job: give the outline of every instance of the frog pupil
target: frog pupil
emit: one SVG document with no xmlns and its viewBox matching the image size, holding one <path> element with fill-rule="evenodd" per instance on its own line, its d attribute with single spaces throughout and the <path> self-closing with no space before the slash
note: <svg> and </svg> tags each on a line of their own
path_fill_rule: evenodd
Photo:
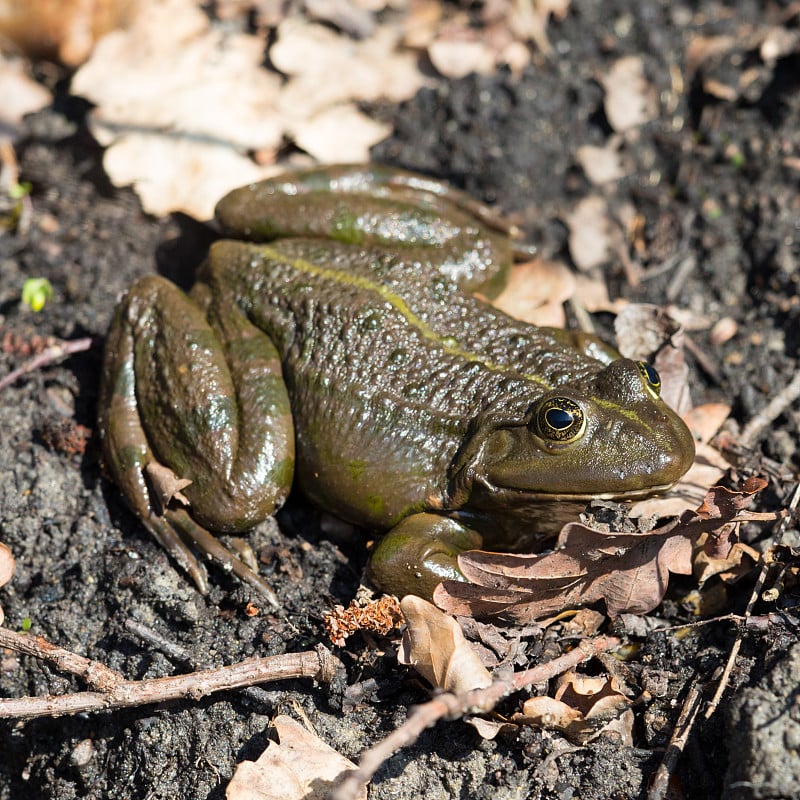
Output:
<svg viewBox="0 0 800 800">
<path fill-rule="evenodd" d="M 650 364 L 646 362 L 642 362 L 642 365 L 647 377 L 647 378 L 652 385 L 657 386 L 660 382 L 660 377 L 657 371 Z"/>
<path fill-rule="evenodd" d="M 564 430 L 570 426 L 574 421 L 573 415 L 569 412 L 563 409 L 557 408 L 550 408 L 545 414 L 545 419 L 548 425 L 559 431 Z"/>
</svg>

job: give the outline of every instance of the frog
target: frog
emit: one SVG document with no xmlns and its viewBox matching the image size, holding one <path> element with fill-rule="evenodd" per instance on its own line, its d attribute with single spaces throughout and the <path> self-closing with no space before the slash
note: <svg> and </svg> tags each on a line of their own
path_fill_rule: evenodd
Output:
<svg viewBox="0 0 800 800">
<path fill-rule="evenodd" d="M 205 594 L 210 586 L 202 559 L 215 561 L 257 589 L 277 609 L 280 599 L 262 576 L 219 541 L 218 534 L 240 534 L 278 512 L 291 490 L 301 492 L 320 510 L 379 535 L 366 571 L 372 584 L 387 593 L 428 597 L 441 580 L 462 580 L 457 556 L 476 547 L 522 552 L 539 548 L 592 499 L 630 500 L 666 491 L 684 475 L 694 459 L 694 438 L 683 421 L 660 397 L 661 379 L 652 364 L 625 358 L 596 336 L 529 324 L 507 315 L 489 302 L 502 288 L 520 246 L 517 231 L 498 214 L 463 191 L 423 175 L 390 167 L 346 165 L 292 171 L 233 190 L 216 205 L 215 218 L 222 237 L 213 243 L 188 294 L 158 274 L 140 277 L 119 302 L 106 341 L 97 418 L 105 465 L 135 515 Z"/>
</svg>

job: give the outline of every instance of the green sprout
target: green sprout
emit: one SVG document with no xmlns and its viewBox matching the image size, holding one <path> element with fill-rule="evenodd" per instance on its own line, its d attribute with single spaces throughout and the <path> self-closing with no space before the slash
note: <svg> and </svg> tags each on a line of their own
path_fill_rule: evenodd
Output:
<svg viewBox="0 0 800 800">
<path fill-rule="evenodd" d="M 21 627 L 22 631 L 27 633 L 31 629 L 32 625 L 32 621 L 30 617 L 24 617 L 21 622 Z"/>
<path fill-rule="evenodd" d="M 16 200 L 20 200 L 31 193 L 32 189 L 32 184 L 26 181 L 14 183 L 8 190 L 9 198 Z"/>
<path fill-rule="evenodd" d="M 53 298 L 53 288 L 49 281 L 45 278 L 30 278 L 25 281 L 22 290 L 22 302 L 27 305 L 35 312 L 41 311 L 49 300 Z"/>
</svg>

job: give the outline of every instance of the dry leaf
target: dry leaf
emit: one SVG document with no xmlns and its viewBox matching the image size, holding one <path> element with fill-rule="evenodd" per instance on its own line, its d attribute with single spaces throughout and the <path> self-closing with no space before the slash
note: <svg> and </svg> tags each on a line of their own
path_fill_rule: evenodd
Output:
<svg viewBox="0 0 800 800">
<path fill-rule="evenodd" d="M 684 420 L 691 431 L 696 441 L 708 443 L 719 430 L 730 414 L 731 408 L 727 403 L 708 403 L 695 407 L 683 415 Z"/>
<path fill-rule="evenodd" d="M 489 74 L 495 69 L 495 55 L 490 47 L 482 40 L 451 39 L 442 37 L 433 41 L 428 47 L 428 55 L 433 65 L 439 73 L 445 77 L 453 79 L 459 79 L 473 73 Z"/>
<path fill-rule="evenodd" d="M 407 627 L 398 655 L 400 663 L 411 665 L 435 688 L 458 694 L 478 688 L 484 688 L 492 683 L 491 675 L 481 663 L 479 656 L 466 639 L 456 620 L 444 614 L 432 604 L 416 596 L 408 595 L 401 600 L 401 609 L 406 619 Z"/>
<path fill-rule="evenodd" d="M 606 281 L 602 273 L 598 270 L 591 273 L 575 275 L 576 284 L 575 301 L 590 313 L 603 312 L 618 313 L 629 304 L 628 299 L 618 298 L 612 301 L 609 296 Z"/>
<path fill-rule="evenodd" d="M 355 769 L 356 765 L 338 753 L 288 715 L 281 715 L 275 718 L 273 725 L 278 735 L 279 743 L 270 742 L 264 752 L 255 762 L 243 761 L 237 767 L 226 790 L 226 800 L 327 800 L 344 772 Z M 366 800 L 368 790 L 364 786 L 359 792 L 358 797 Z"/>
<path fill-rule="evenodd" d="M 767 484 L 761 479 L 750 479 L 739 492 L 719 487 L 712 487 L 697 511 L 685 511 L 680 517 L 646 533 L 599 531 L 579 523 L 569 523 L 561 530 L 555 551 L 537 555 L 504 554 L 475 551 L 459 555 L 458 564 L 468 582 L 445 581 L 436 588 L 434 598 L 437 605 L 450 613 L 462 615 L 493 616 L 524 623 L 551 615 L 568 607 L 588 605 L 603 600 L 609 614 L 632 613 L 645 614 L 657 606 L 666 592 L 669 573 L 690 574 L 692 570 L 692 549 L 702 533 L 714 531 L 731 521 L 776 519 L 782 513 L 742 514 L 755 495 Z"/>
<path fill-rule="evenodd" d="M 347 638 L 354 633 L 361 630 L 371 631 L 383 635 L 402 624 L 403 618 L 397 598 L 390 595 L 383 595 L 382 597 L 363 606 L 359 605 L 354 599 L 346 609 L 340 605 L 334 606 L 333 612 L 324 615 L 325 628 L 331 641 L 338 646 L 344 646 Z"/>
<path fill-rule="evenodd" d="M 511 718 L 516 722 L 538 725 L 545 728 L 559 730 L 572 741 L 579 744 L 585 744 L 601 735 L 614 734 L 624 746 L 632 746 L 632 729 L 634 718 L 630 701 L 620 690 L 615 679 L 608 676 L 589 677 L 571 671 L 561 676 L 555 698 L 545 697 L 534 697 L 524 702 L 522 714 Z"/>
<path fill-rule="evenodd" d="M 658 113 L 657 98 L 655 92 L 645 78 L 642 59 L 637 56 L 627 56 L 616 61 L 602 81 L 606 92 L 604 105 L 607 119 L 614 131 L 623 132 L 639 126 L 657 117 Z"/>
<path fill-rule="evenodd" d="M 575 265 L 581 270 L 586 272 L 607 262 L 609 258 L 611 237 L 608 207 L 605 200 L 598 196 L 589 196 L 581 200 L 566 220 L 569 231 L 569 250 Z"/>
<path fill-rule="evenodd" d="M 606 145 L 602 147 L 587 145 L 579 147 L 577 151 L 577 158 L 579 163 L 590 182 L 596 185 L 601 185 L 612 182 L 624 177 L 625 173 L 622 167 L 619 149 L 619 137 L 611 137 Z"/>
<path fill-rule="evenodd" d="M 401 100 L 412 95 L 425 82 L 412 53 L 398 53 L 399 32 L 388 25 L 377 28 L 370 37 L 358 42 L 325 26 L 292 16 L 281 20 L 268 58 L 289 80 L 263 67 L 265 45 L 261 37 L 227 32 L 220 26 L 214 27 L 195 0 L 141 0 L 142 10 L 128 30 L 108 34 L 72 80 L 72 90 L 97 104 L 89 119 L 93 134 L 108 148 L 103 163 L 114 185 L 133 185 L 146 210 L 157 215 L 179 210 L 202 219 L 211 218 L 216 200 L 234 188 L 270 175 L 270 165 L 287 138 L 323 161 L 365 161 L 370 147 L 385 136 L 389 127 L 375 122 L 356 109 L 354 101 Z M 256 153 L 259 165 L 248 156 Z"/>
<path fill-rule="evenodd" d="M 0 36 L 17 44 L 25 53 L 36 58 L 55 58 L 70 66 L 76 66 L 88 57 L 95 42 L 102 34 L 126 22 L 136 4 L 136 0 L 0 0 Z"/>
<path fill-rule="evenodd" d="M 266 174 L 245 155 L 246 151 L 275 149 L 282 141 L 283 129 L 273 110 L 281 79 L 261 68 L 263 44 L 258 37 L 239 34 L 227 35 L 211 28 L 204 12 L 190 0 L 142 0 L 141 12 L 128 30 L 112 32 L 99 42 L 88 62 L 73 77 L 71 89 L 97 105 L 90 118 L 92 133 L 108 148 L 104 159 L 105 169 L 116 186 L 133 183 L 147 211 L 160 215 L 178 209 L 204 219 L 212 216 L 214 204 L 228 190 Z"/>
<path fill-rule="evenodd" d="M 312 118 L 323 110 L 339 103 L 349 103 L 355 100 L 374 101 L 382 98 L 397 102 L 412 95 L 424 84 L 424 79 L 417 67 L 414 54 L 397 50 L 400 32 L 388 26 L 379 27 L 372 36 L 362 41 L 357 41 L 338 35 L 327 27 L 289 16 L 278 27 L 276 40 L 270 49 L 270 58 L 275 67 L 291 77 L 276 100 L 275 110 L 295 133 L 303 120 Z"/>
<path fill-rule="evenodd" d="M 9 582 L 12 578 L 15 567 L 15 561 L 9 547 L 0 541 L 0 587 Z M 0 606 L 0 626 L 4 621 L 4 612 Z"/>
<path fill-rule="evenodd" d="M 190 506 L 190 502 L 181 491 L 192 483 L 191 479 L 182 478 L 177 475 L 169 467 L 153 461 L 146 465 L 145 470 L 150 486 L 160 505 L 160 514 L 165 511 L 173 499 L 186 507 Z"/>
<path fill-rule="evenodd" d="M 357 109 L 354 104 L 334 106 L 305 121 L 295 129 L 289 131 L 298 146 L 320 161 L 325 162 L 340 161 L 354 163 L 368 162 L 371 148 L 391 133 L 391 125 L 376 122 Z"/>
<path fill-rule="evenodd" d="M 509 278 L 501 294 L 491 301 L 493 305 L 513 317 L 540 326 L 565 327 L 566 319 L 562 305 L 574 294 L 576 282 L 573 273 L 562 263 L 538 258 L 531 261 L 514 265 L 510 271 Z"/>
<path fill-rule="evenodd" d="M 7 57 L 0 53 L 0 96 L 2 100 L 0 107 L 0 140 L 7 139 L 15 140 L 19 132 L 19 126 L 24 116 L 49 105 L 52 99 L 51 93 L 27 75 L 25 69 L 25 63 L 22 59 Z"/>
</svg>

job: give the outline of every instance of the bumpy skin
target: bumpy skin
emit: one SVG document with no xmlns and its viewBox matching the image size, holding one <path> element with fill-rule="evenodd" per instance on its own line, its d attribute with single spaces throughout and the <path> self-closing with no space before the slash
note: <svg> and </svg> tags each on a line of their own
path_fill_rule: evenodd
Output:
<svg viewBox="0 0 800 800">
<path fill-rule="evenodd" d="M 657 397 L 657 377 L 650 367 L 624 359 L 613 359 L 592 340 L 577 350 L 563 334 L 516 321 L 462 290 L 496 286 L 511 257 L 508 239 L 478 222 L 492 222 L 489 211 L 460 194 L 412 174 L 344 167 L 243 187 L 221 201 L 217 214 L 228 235 L 272 242 L 219 241 L 213 246 L 190 299 L 159 277 L 142 279 L 125 297 L 109 335 L 100 419 L 107 461 L 132 506 L 158 538 L 199 578 L 187 548 L 176 545 L 176 528 L 207 550 L 216 542 L 205 530 L 241 530 L 275 509 L 288 492 L 296 448 L 296 483 L 316 504 L 349 521 L 388 532 L 372 558 L 372 576 L 385 590 L 428 595 L 441 577 L 458 577 L 455 556 L 476 545 L 521 549 L 554 532 L 558 520 L 591 497 L 632 497 L 663 489 L 678 479 L 692 463 L 695 446 L 683 422 Z M 195 482 L 185 490 L 189 511 L 170 505 L 164 515 L 153 513 L 144 468 L 154 460 Z M 243 578 L 258 581 L 230 561 Z"/>
</svg>

